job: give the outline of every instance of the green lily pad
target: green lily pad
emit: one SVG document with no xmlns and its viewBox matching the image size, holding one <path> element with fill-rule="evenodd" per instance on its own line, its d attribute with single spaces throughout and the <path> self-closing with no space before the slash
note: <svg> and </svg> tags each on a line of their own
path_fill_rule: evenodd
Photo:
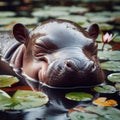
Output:
<svg viewBox="0 0 120 120">
<path fill-rule="evenodd" d="M 80 110 L 77 108 L 73 111 L 69 113 L 69 115 L 71 119 L 72 120 L 119 120 L 120 118 L 120 110 L 112 107 L 107 107 L 93 106 L 88 106 L 90 107 L 82 108 L 81 106 Z"/>
<path fill-rule="evenodd" d="M 69 20 L 76 22 L 81 25 L 81 24 L 85 24 L 83 23 L 87 22 L 87 18 L 83 16 L 77 15 L 68 15 L 66 16 L 62 16 L 58 17 L 58 19 L 62 19 Z"/>
<path fill-rule="evenodd" d="M 16 13 L 11 11 L 4 11 L 0 12 L 0 18 L 7 17 L 12 17 L 16 15 Z"/>
<path fill-rule="evenodd" d="M 4 100 L 4 97 L 6 99 L 7 98 L 11 98 L 6 92 L 0 89 L 0 96 L 4 96 L 2 97 L 0 97 L 0 100 Z"/>
<path fill-rule="evenodd" d="M 120 62 L 116 61 L 108 61 L 106 62 L 102 62 L 101 64 L 101 68 L 104 70 L 117 72 L 120 71 Z"/>
<path fill-rule="evenodd" d="M 29 18 L 21 17 L 13 18 L 15 17 L 12 17 L 8 18 L 0 18 L 0 25 L 3 25 L 1 26 L 6 25 L 10 25 L 8 24 L 12 25 L 11 24 L 19 23 L 23 23 L 25 25 L 37 24 L 38 22 L 38 18 Z"/>
<path fill-rule="evenodd" d="M 115 85 L 116 89 L 120 92 L 120 83 L 116 83 Z"/>
<path fill-rule="evenodd" d="M 11 85 L 16 83 L 19 82 L 18 78 L 17 78 L 13 76 L 7 75 L 0 75 L 0 88 L 5 87 L 10 87 Z"/>
<path fill-rule="evenodd" d="M 12 103 L 11 98 L 7 93 L 1 90 L 0 91 L 0 110 L 4 110 L 7 109 L 7 105 L 10 105 Z"/>
<path fill-rule="evenodd" d="M 119 43 L 120 43 L 120 36 L 116 36 L 113 40 L 114 42 Z"/>
<path fill-rule="evenodd" d="M 113 73 L 109 75 L 108 74 L 107 79 L 112 82 L 114 82 L 112 83 L 119 82 L 120 84 L 120 73 Z"/>
<path fill-rule="evenodd" d="M 112 48 L 113 47 L 109 44 L 105 44 L 104 49 L 105 50 L 111 50 Z M 100 50 L 102 50 L 103 43 L 98 43 L 98 50 Z M 99 58 L 101 56 L 104 55 L 101 53 L 106 52 L 106 51 L 99 51 L 101 52 L 98 51 L 98 54 Z M 107 51 L 107 52 L 108 53 L 111 51 Z M 99 56 L 99 53 L 101 55 Z M 103 56 L 102 58 L 104 59 Z"/>
<path fill-rule="evenodd" d="M 44 9 L 46 10 L 59 11 L 67 11 L 68 12 L 70 8 L 67 6 L 45 6 Z"/>
<path fill-rule="evenodd" d="M 95 91 L 101 93 L 110 93 L 108 94 L 115 93 L 116 92 L 116 88 L 110 85 L 100 85 L 102 86 L 97 86 L 93 88 L 94 90 Z"/>
<path fill-rule="evenodd" d="M 89 11 L 89 9 L 84 7 L 80 7 L 79 5 L 79 7 L 73 6 L 69 9 L 70 13 L 84 13 Z"/>
<path fill-rule="evenodd" d="M 69 13 L 65 11 L 61 11 L 49 10 L 38 10 L 40 11 L 36 11 L 32 12 L 32 14 L 34 17 L 38 17 L 42 19 L 42 18 L 46 19 L 50 17 L 56 18 L 56 17 L 69 15 Z M 53 13 L 54 13 L 54 14 L 53 15 Z"/>
<path fill-rule="evenodd" d="M 99 27 L 101 31 L 106 31 L 111 30 L 115 27 L 114 26 L 106 23 L 101 23 L 103 24 L 99 24 Z"/>
<path fill-rule="evenodd" d="M 115 20 L 114 17 L 104 16 L 97 15 L 94 17 L 90 17 L 89 20 L 90 22 L 99 23 L 114 22 L 113 21 Z"/>
<path fill-rule="evenodd" d="M 98 56 L 100 60 L 110 60 L 114 61 L 117 60 L 115 61 L 120 60 L 120 51 L 115 50 L 117 51 L 107 51 L 103 50 L 105 51 L 100 51 L 98 52 Z"/>
<path fill-rule="evenodd" d="M 71 93 L 67 93 L 65 96 L 67 99 L 75 101 L 88 101 L 92 99 L 93 97 L 91 94 L 82 92 L 69 92 Z"/>
<path fill-rule="evenodd" d="M 114 10 L 119 10 L 120 12 L 120 6 L 119 5 L 115 5 L 114 7 L 113 5 Z"/>
<path fill-rule="evenodd" d="M 27 90 L 17 90 L 13 96 L 14 97 L 8 97 L 5 95 L 0 93 L 0 110 L 19 110 L 26 109 L 30 108 L 39 107 L 46 104 L 47 103 L 49 99 L 48 98 L 44 93 L 40 92 L 31 91 Z"/>
</svg>

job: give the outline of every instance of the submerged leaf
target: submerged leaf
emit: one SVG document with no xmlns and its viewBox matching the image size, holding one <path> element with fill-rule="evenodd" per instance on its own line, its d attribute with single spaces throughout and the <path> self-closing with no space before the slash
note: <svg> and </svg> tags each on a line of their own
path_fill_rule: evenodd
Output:
<svg viewBox="0 0 120 120">
<path fill-rule="evenodd" d="M 116 91 L 115 87 L 114 87 L 110 85 L 100 85 L 102 86 L 97 86 L 93 88 L 94 90 L 95 91 L 101 93 L 115 93 Z"/>
<path fill-rule="evenodd" d="M 7 75 L 0 75 L 0 88 L 5 87 L 11 86 L 11 85 L 16 83 L 19 82 L 18 78 L 13 76 Z"/>
<path fill-rule="evenodd" d="M 75 101 L 88 101 L 92 99 L 93 97 L 91 94 L 82 92 L 69 92 L 71 93 L 67 93 L 65 96 L 67 99 Z"/>
</svg>

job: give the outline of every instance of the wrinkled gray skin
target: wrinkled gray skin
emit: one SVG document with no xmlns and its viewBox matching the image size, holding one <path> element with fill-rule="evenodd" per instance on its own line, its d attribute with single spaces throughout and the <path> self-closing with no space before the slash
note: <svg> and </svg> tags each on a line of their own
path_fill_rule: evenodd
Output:
<svg viewBox="0 0 120 120">
<path fill-rule="evenodd" d="M 21 24 L 16 24 L 13 28 L 13 32 L 15 39 L 21 43 L 21 44 L 14 53 L 10 61 L 10 64 L 17 70 L 22 70 L 22 74 L 25 74 L 31 78 L 32 78 L 53 87 L 70 87 L 87 86 L 96 85 L 102 83 L 104 80 L 104 76 L 99 64 L 99 62 L 97 56 L 97 45 L 95 40 L 97 37 L 99 33 L 99 28 L 97 24 L 94 24 L 86 31 L 78 25 L 70 21 L 64 20 L 50 20 L 45 22 L 44 22 L 29 32 L 25 26 Z"/>
</svg>

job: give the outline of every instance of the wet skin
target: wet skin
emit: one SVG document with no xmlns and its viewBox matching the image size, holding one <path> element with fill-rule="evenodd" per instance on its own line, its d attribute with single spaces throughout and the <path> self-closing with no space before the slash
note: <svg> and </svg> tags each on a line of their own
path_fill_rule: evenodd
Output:
<svg viewBox="0 0 120 120">
<path fill-rule="evenodd" d="M 77 24 L 70 21 L 64 20 L 50 20 L 44 22 L 29 32 L 27 28 L 23 25 L 18 23 L 13 28 L 13 32 L 15 39 L 21 43 L 21 44 L 16 50 L 12 56 L 10 62 L 14 69 L 18 70 L 22 70 L 22 74 L 24 74 L 28 76 L 33 79 L 37 80 L 50 86 L 57 87 L 68 87 L 89 86 L 96 85 L 102 83 L 104 80 L 104 76 L 99 63 L 97 56 L 97 45 L 95 40 L 97 37 L 99 33 L 99 28 L 97 24 L 95 24 L 91 25 L 87 32 Z"/>
</svg>

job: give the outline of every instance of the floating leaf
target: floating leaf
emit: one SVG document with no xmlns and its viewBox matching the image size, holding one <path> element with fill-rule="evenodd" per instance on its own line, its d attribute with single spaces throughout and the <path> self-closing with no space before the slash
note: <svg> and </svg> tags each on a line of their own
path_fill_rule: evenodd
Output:
<svg viewBox="0 0 120 120">
<path fill-rule="evenodd" d="M 11 85 L 16 83 L 19 82 L 18 78 L 13 76 L 7 75 L 0 75 L 0 88 L 5 87 L 11 86 Z"/>
<path fill-rule="evenodd" d="M 95 105 L 102 106 L 112 106 L 110 107 L 114 106 L 117 106 L 118 104 L 116 100 L 110 99 L 106 100 L 108 99 L 105 97 L 100 97 L 98 98 L 92 101 L 94 102 L 91 102 Z"/>
<path fill-rule="evenodd" d="M 115 50 L 117 51 L 100 51 L 98 52 L 98 56 L 100 60 L 112 60 L 112 61 L 116 60 L 120 60 L 120 51 Z"/>
<path fill-rule="evenodd" d="M 73 6 L 69 9 L 70 13 L 84 13 L 89 11 L 89 9 L 84 7 L 80 7 L 79 5 L 79 7 Z"/>
<path fill-rule="evenodd" d="M 103 24 L 99 24 L 99 27 L 101 31 L 106 31 L 111 30 L 115 27 L 114 26 L 106 23 L 101 23 Z"/>
<path fill-rule="evenodd" d="M 4 17 L 12 17 L 16 15 L 16 13 L 11 11 L 4 11 L 0 12 L 0 19 Z"/>
<path fill-rule="evenodd" d="M 0 91 L 0 110 L 3 110 L 8 109 L 7 106 L 8 105 L 10 105 L 12 103 L 11 98 L 7 93 L 1 90 Z"/>
<path fill-rule="evenodd" d="M 13 95 L 13 99 L 21 104 L 16 104 L 18 105 L 14 106 L 14 109 L 20 110 L 18 109 L 24 109 L 36 107 L 41 106 L 47 103 L 48 102 L 48 98 L 44 93 L 40 92 L 31 91 L 23 90 L 19 90 Z"/>
<path fill-rule="evenodd" d="M 38 10 L 40 11 L 36 11 L 32 12 L 32 15 L 36 17 L 42 18 L 46 18 L 44 19 L 51 17 L 57 18 L 56 17 L 69 15 L 69 13 L 65 11 L 61 11 L 47 10 Z M 53 15 L 53 13 L 54 13 L 54 14 Z"/>
<path fill-rule="evenodd" d="M 59 19 L 61 19 L 70 20 L 76 22 L 79 24 L 85 24 L 83 23 L 87 22 L 87 18 L 83 16 L 77 15 L 69 15 L 65 16 L 61 16 L 57 18 Z"/>
<path fill-rule="evenodd" d="M 51 11 L 49 10 L 54 11 L 64 11 L 68 12 L 70 8 L 67 6 L 47 6 L 47 4 L 44 8 L 44 10 Z M 39 10 L 41 9 L 37 9 L 37 11 Z"/>
<path fill-rule="evenodd" d="M 7 18 L 0 18 L 0 25 L 6 25 L 18 23 L 23 23 L 25 25 L 37 24 L 38 22 L 38 18 L 31 18 L 21 17 L 13 18 L 15 17 L 11 17 Z"/>
<path fill-rule="evenodd" d="M 120 83 L 116 83 L 115 85 L 116 89 L 120 92 Z"/>
<path fill-rule="evenodd" d="M 113 73 L 109 75 L 108 74 L 107 78 L 109 81 L 114 82 L 119 82 L 120 84 L 120 73 Z"/>
<path fill-rule="evenodd" d="M 102 61 L 101 66 L 103 70 L 114 71 L 115 72 L 120 71 L 120 62 L 116 61 L 106 61 L 108 62 L 103 62 Z M 118 57 L 119 57 L 119 56 L 118 55 Z"/>
<path fill-rule="evenodd" d="M 45 94 L 41 92 L 37 92 L 28 90 L 17 90 L 13 96 L 14 97 L 9 97 L 4 94 L 1 94 L 0 92 L 0 110 L 19 110 L 26 109 L 30 108 L 39 107 L 47 103 L 48 102 L 48 98 Z"/>
<path fill-rule="evenodd" d="M 120 36 L 116 36 L 113 40 L 114 42 L 119 43 L 120 43 Z"/>
<path fill-rule="evenodd" d="M 101 93 L 115 93 L 116 92 L 116 88 L 110 85 L 100 85 L 102 86 L 97 86 L 93 88 L 94 90 L 95 91 Z"/>
<path fill-rule="evenodd" d="M 67 99 L 75 101 L 87 101 L 92 99 L 93 97 L 91 94 L 82 92 L 69 92 L 71 93 L 67 93 L 65 96 Z"/>
<path fill-rule="evenodd" d="M 3 97 L 0 97 L 0 101 L 1 100 L 4 98 L 12 98 L 5 92 L 6 91 L 0 90 L 0 96 L 3 96 L 5 97 L 1 98 Z"/>
<path fill-rule="evenodd" d="M 72 112 L 69 112 L 69 117 L 70 115 L 71 120 L 119 120 L 120 118 L 120 110 L 117 109 L 112 107 L 104 107 L 94 106 L 90 106 L 85 108 L 81 107 L 80 106 L 80 110 L 78 106 L 78 108 L 74 108 Z"/>
<path fill-rule="evenodd" d="M 92 22 L 99 23 L 112 22 L 114 21 L 114 17 L 104 16 L 102 16 L 98 15 L 100 16 L 96 15 L 95 17 L 91 17 L 88 19 Z"/>
<path fill-rule="evenodd" d="M 113 48 L 112 47 L 110 44 L 106 44 L 104 47 L 104 50 L 109 50 Z M 103 43 L 98 43 L 98 50 L 103 50 L 102 49 Z M 105 51 L 101 51 L 101 52 L 98 51 L 98 56 L 103 56 L 102 55 L 102 53 L 106 52 Z M 109 52 L 110 51 L 108 51 L 108 52 Z M 99 54 L 100 54 L 101 55 L 99 55 Z M 103 59 L 104 59 L 104 58 L 103 57 Z"/>
</svg>

